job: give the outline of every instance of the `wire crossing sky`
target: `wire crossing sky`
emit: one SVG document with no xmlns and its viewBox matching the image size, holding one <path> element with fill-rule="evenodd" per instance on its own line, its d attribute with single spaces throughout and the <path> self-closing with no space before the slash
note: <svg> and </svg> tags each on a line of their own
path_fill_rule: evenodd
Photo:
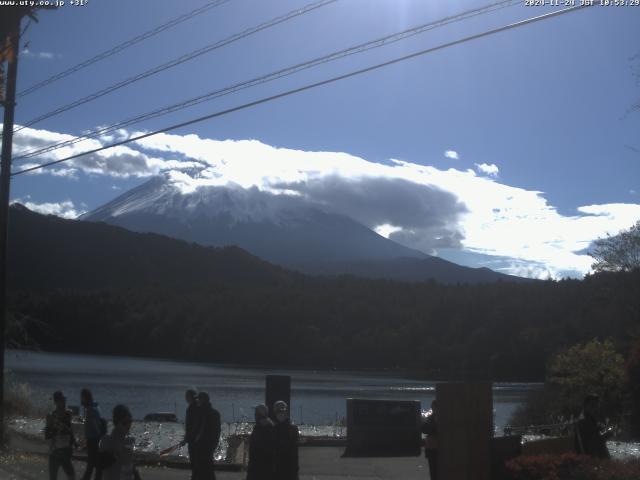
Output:
<svg viewBox="0 0 640 480">
<path fill-rule="evenodd" d="M 17 93 L 17 97 L 25 96 L 81 70 L 93 64 L 115 55 L 136 44 L 152 37 L 197 16 L 205 13 L 214 8 L 224 4 L 232 0 L 215 0 L 204 5 L 185 14 L 175 18 L 153 29 L 136 36 L 71 67 L 59 73 L 37 83 Z"/>
<path fill-rule="evenodd" d="M 298 88 L 229 109 L 213 113 L 152 132 L 132 137 L 125 140 L 58 160 L 27 168 L 12 173 L 11 176 L 16 176 L 52 166 L 86 155 L 98 152 L 144 139 L 152 136 L 239 111 L 312 89 L 363 74 L 437 51 L 506 31 L 540 21 L 589 7 L 590 5 L 572 7 L 527 19 L 514 23 L 431 48 L 352 72 Z"/>
<path fill-rule="evenodd" d="M 28 120 L 94 94 L 101 85 L 113 85 L 256 25 L 283 12 L 305 8 L 304 0 L 282 0 L 278 3 L 246 0 L 227 3 L 213 15 L 199 15 L 172 28 L 172 35 L 158 35 L 73 74 L 52 88 L 39 89 L 17 104 L 16 125 L 26 126 L 15 134 L 13 199 L 34 210 L 70 218 L 97 208 L 157 175 L 164 176 L 170 187 L 186 192 L 219 187 L 256 190 L 285 199 L 300 197 L 331 212 L 342 213 L 397 243 L 462 264 L 537 278 L 581 277 L 591 269 L 590 247 L 596 238 L 619 232 L 640 219 L 640 146 L 637 135 L 640 117 L 632 108 L 640 96 L 635 73 L 640 67 L 640 8 L 589 7 L 570 16 L 557 7 L 526 7 L 522 2 L 383 0 L 338 2 L 215 51 L 197 61 L 185 62 L 72 110 L 26 127 Z M 38 25 L 28 31 L 29 50 L 21 56 L 19 82 L 28 85 L 61 72 L 61 65 L 75 65 L 184 13 L 176 3 L 111 1 L 83 8 L 68 7 L 42 14 Z M 557 16 L 497 34 L 490 32 L 550 13 Z M 109 26 L 119 21 L 118 32 Z M 421 54 L 421 61 L 406 61 Z"/>
<path fill-rule="evenodd" d="M 277 17 L 219 41 L 186 54 L 128 78 L 84 97 L 28 121 L 23 125 L 14 129 L 15 132 L 80 106 L 141 80 L 165 71 L 176 66 L 218 49 L 272 27 L 338 1 L 339 0 L 321 0 Z"/>
<path fill-rule="evenodd" d="M 86 139 L 96 138 L 119 129 L 136 124 L 149 119 L 164 115 L 226 95 L 270 81 L 294 74 L 306 69 L 375 48 L 379 48 L 454 22 L 459 22 L 474 16 L 488 13 L 496 9 L 503 8 L 517 4 L 519 0 L 508 0 L 493 3 L 476 9 L 466 11 L 455 16 L 451 16 L 361 44 L 326 55 L 280 70 L 195 97 L 182 102 L 158 109 L 93 131 L 66 141 L 25 152 L 18 156 L 14 157 L 13 161 L 30 158 L 75 144 Z"/>
</svg>

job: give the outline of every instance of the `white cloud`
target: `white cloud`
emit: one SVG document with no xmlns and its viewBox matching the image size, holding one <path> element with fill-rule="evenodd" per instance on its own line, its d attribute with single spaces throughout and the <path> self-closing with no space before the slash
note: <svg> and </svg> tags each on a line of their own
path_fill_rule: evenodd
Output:
<svg viewBox="0 0 640 480">
<path fill-rule="evenodd" d="M 504 262 L 504 265 L 492 269 L 510 275 L 514 275 L 519 277 L 532 278 L 544 280 L 551 278 L 552 279 L 559 279 L 568 276 L 572 276 L 580 272 L 568 271 L 559 271 L 544 264 L 545 263 L 516 259 L 509 259 Z M 573 275 L 568 275 L 569 273 L 573 273 Z"/>
<path fill-rule="evenodd" d="M 380 235 L 388 239 L 390 235 L 397 232 L 401 231 L 403 229 L 400 227 L 388 224 L 381 224 L 374 228 L 375 231 Z"/>
<path fill-rule="evenodd" d="M 453 150 L 447 150 L 444 152 L 444 156 L 447 158 L 457 160 L 460 158 L 458 152 Z"/>
<path fill-rule="evenodd" d="M 36 167 L 40 164 L 32 162 L 18 163 L 14 161 L 11 166 L 12 168 L 12 172 L 22 171 Z M 25 174 L 28 175 L 38 175 L 43 174 L 46 170 L 39 169 L 37 170 L 33 170 Z"/>
<path fill-rule="evenodd" d="M 50 60 L 55 58 L 56 54 L 49 52 L 41 51 L 43 52 L 34 52 L 30 50 L 26 48 L 22 50 L 21 55 L 28 57 L 35 58 Z"/>
<path fill-rule="evenodd" d="M 60 169 L 56 169 L 52 170 L 51 174 L 54 176 L 63 177 L 75 180 L 79 179 L 78 178 L 78 170 L 74 168 L 58 168 Z"/>
<path fill-rule="evenodd" d="M 85 211 L 77 208 L 72 201 L 68 200 L 60 202 L 44 203 L 38 203 L 30 201 L 28 196 L 23 199 L 16 199 L 10 203 L 21 203 L 30 210 L 43 214 L 56 216 L 68 219 L 73 219 L 86 212 Z"/>
<path fill-rule="evenodd" d="M 121 128 L 105 134 L 99 137 L 102 142 L 106 144 L 107 143 L 111 143 L 120 142 L 126 140 L 130 137 L 130 133 L 125 129 Z M 95 129 L 102 129 L 106 128 L 106 126 L 99 126 Z"/>
<path fill-rule="evenodd" d="M 485 163 L 479 164 L 475 164 L 477 170 L 481 173 L 485 174 L 491 177 L 497 177 L 499 173 L 499 168 L 494 164 L 487 164 Z"/>
<path fill-rule="evenodd" d="M 110 149 L 70 160 L 56 166 L 34 171 L 33 173 L 76 178 L 80 171 L 87 174 L 106 175 L 119 178 L 138 177 L 148 177 L 159 173 L 164 170 L 171 169 L 188 168 L 183 162 L 150 156 L 129 146 L 119 146 Z M 127 136 L 126 132 L 119 130 L 110 136 L 103 139 L 90 139 L 49 152 L 39 156 L 23 160 L 18 159 L 13 162 L 12 168 L 14 172 L 35 166 L 47 162 L 59 160 L 87 151 L 96 149 L 115 140 L 119 140 Z M 74 136 L 50 131 L 28 128 L 24 128 L 16 133 L 14 137 L 14 156 L 18 157 L 32 150 L 74 139 Z"/>
<path fill-rule="evenodd" d="M 462 170 L 451 168 L 446 170 L 399 160 L 381 164 L 341 152 L 315 152 L 272 147 L 255 140 L 212 140 L 193 135 L 160 134 L 86 159 L 80 159 L 64 166 L 99 175 L 146 177 L 164 171 L 183 192 L 193 192 L 202 187 L 232 185 L 282 195 L 292 195 L 349 216 L 402 244 L 431 253 L 442 247 L 461 247 L 468 251 L 500 258 L 508 273 L 559 278 L 568 272 L 587 273 L 593 260 L 582 251 L 595 239 L 627 228 L 640 219 L 640 205 L 631 203 L 578 206 L 574 215 L 561 215 L 541 193 L 499 183 L 494 176 L 500 171 L 496 165 L 476 164 L 482 175 L 470 169 Z M 22 147 L 71 137 L 63 134 L 25 129 L 21 142 Z"/>
<path fill-rule="evenodd" d="M 429 215 L 421 202 L 398 202 L 386 214 L 384 219 L 367 217 L 379 211 L 380 204 L 370 204 L 370 211 L 360 212 L 349 202 L 350 215 L 373 228 L 386 223 L 403 229 L 388 234 L 392 239 L 411 247 L 427 250 L 444 234 L 444 245 L 452 245 L 459 230 L 461 245 L 469 251 L 514 259 L 508 271 L 517 274 L 529 268 L 531 275 L 559 277 L 568 272 L 587 273 L 593 260 L 588 255 L 576 253 L 588 246 L 595 238 L 627 228 L 640 218 L 640 204 L 587 206 L 581 207 L 571 216 L 562 215 L 538 192 L 501 184 L 490 178 L 479 176 L 471 170 L 462 171 L 455 169 L 443 170 L 394 159 L 390 165 L 382 165 L 343 153 L 300 151 L 274 148 L 256 141 L 213 141 L 194 136 L 159 135 L 139 142 L 146 148 L 177 153 L 207 163 L 206 174 L 195 178 L 186 174 L 181 175 L 181 187 L 191 191 L 203 185 L 225 185 L 230 181 L 246 188 L 253 186 L 264 189 L 285 185 L 324 203 L 331 202 L 337 192 L 359 200 L 358 189 L 376 184 L 370 180 L 403 181 L 408 185 L 427 187 L 430 192 L 440 191 L 450 193 L 467 208 L 466 212 L 452 211 L 450 216 L 434 216 L 432 224 L 442 220 L 455 221 L 454 225 L 446 225 L 438 230 L 412 228 L 410 210 L 416 215 Z M 336 182 L 350 185 L 350 188 L 326 188 Z M 436 209 L 443 205 L 453 205 L 445 202 L 431 205 Z M 442 201 L 444 197 L 436 196 L 432 199 Z M 397 189 L 407 195 L 407 188 Z"/>
</svg>

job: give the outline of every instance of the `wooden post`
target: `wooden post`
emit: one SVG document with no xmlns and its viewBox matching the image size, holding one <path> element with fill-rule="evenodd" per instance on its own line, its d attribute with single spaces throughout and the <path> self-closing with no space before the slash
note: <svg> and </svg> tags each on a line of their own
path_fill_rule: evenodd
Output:
<svg viewBox="0 0 640 480">
<path fill-rule="evenodd" d="M 7 319 L 8 277 L 8 225 L 10 182 L 15 103 L 18 61 L 20 26 L 23 13 L 22 10 L 9 10 L 2 13 L 9 15 L 6 19 L 6 31 L 0 31 L 0 39 L 8 41 L 6 94 L 3 102 L 4 112 L 0 166 L 0 445 L 4 440 L 4 374 L 5 332 Z M 1 47 L 5 48 L 4 42 L 0 42 Z"/>
<path fill-rule="evenodd" d="M 438 437 L 438 452 L 439 478 L 450 480 L 491 480 L 491 445 L 493 417 L 492 386 L 490 382 L 462 382 L 460 383 L 440 383 L 436 385 Z"/>
</svg>

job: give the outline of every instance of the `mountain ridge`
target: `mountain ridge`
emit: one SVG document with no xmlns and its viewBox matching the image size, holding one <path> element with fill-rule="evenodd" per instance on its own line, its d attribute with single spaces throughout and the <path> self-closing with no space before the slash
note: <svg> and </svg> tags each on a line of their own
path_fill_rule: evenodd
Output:
<svg viewBox="0 0 640 480">
<path fill-rule="evenodd" d="M 169 286 L 182 290 L 197 288 L 213 284 L 239 285 L 249 287 L 293 282 L 300 276 L 264 261 L 237 247 L 232 246 L 223 248 L 207 247 L 152 233 L 138 233 L 105 223 L 83 222 L 36 213 L 19 204 L 13 204 L 10 209 L 9 224 L 9 246 L 11 253 L 8 261 L 10 284 L 15 290 L 28 289 L 74 288 L 91 289 L 110 287 Z"/>
<path fill-rule="evenodd" d="M 523 279 L 482 268 L 465 267 L 404 246 L 382 236 L 347 216 L 325 210 L 300 198 L 263 192 L 256 188 L 244 189 L 237 186 L 207 186 L 184 191 L 164 177 L 154 177 L 145 183 L 121 195 L 110 202 L 80 217 L 85 222 L 104 222 L 138 232 L 152 232 L 207 246 L 235 245 L 266 261 L 307 274 L 341 275 L 348 274 L 369 278 L 383 278 L 402 281 L 416 281 L 433 280 L 449 283 L 470 283 L 499 281 L 522 281 Z"/>
</svg>

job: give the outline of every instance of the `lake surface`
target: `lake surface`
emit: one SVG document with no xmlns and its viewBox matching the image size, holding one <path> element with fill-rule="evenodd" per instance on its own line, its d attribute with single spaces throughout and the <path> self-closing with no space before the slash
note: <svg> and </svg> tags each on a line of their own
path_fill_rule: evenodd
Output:
<svg viewBox="0 0 640 480">
<path fill-rule="evenodd" d="M 61 390 L 67 395 L 69 405 L 78 405 L 80 388 L 91 388 L 107 419 L 114 404 L 123 403 L 130 407 L 135 418 L 142 419 L 146 413 L 162 411 L 175 412 L 182 421 L 185 409 L 184 392 L 188 387 L 209 392 L 214 407 L 220 411 L 223 422 L 231 423 L 253 420 L 253 405 L 264 402 L 265 375 L 272 374 L 292 376 L 292 419 L 296 424 L 331 425 L 346 416 L 346 398 L 365 398 L 411 400 L 421 400 L 423 409 L 428 409 L 435 395 L 435 383 L 382 373 L 320 370 L 314 371 L 243 367 L 134 358 L 35 352 L 8 350 L 5 357 L 10 382 L 28 384 L 38 405 L 49 408 L 52 391 Z M 539 388 L 539 384 L 519 383 L 495 383 L 494 388 L 495 424 L 499 435 L 512 413 L 531 389 Z"/>
<path fill-rule="evenodd" d="M 250 431 L 254 405 L 264 402 L 265 374 L 283 374 L 292 376 L 292 420 L 298 424 L 303 435 L 345 435 L 345 429 L 336 423 L 346 415 L 346 399 L 354 397 L 385 399 L 420 400 L 424 409 L 428 409 L 435 394 L 435 383 L 390 374 L 352 371 L 317 371 L 238 367 L 148 359 L 32 352 L 8 350 L 5 356 L 9 385 L 27 385 L 36 404 L 47 409 L 51 408 L 51 393 L 59 389 L 66 393 L 69 405 L 78 405 L 80 388 L 91 388 L 107 419 L 114 404 L 123 403 L 130 407 L 135 418 L 141 420 L 146 413 L 162 411 L 175 412 L 182 422 L 185 415 L 184 392 L 188 387 L 206 391 L 211 395 L 213 404 L 221 413 L 223 425 L 221 443 L 215 456 L 219 459 L 225 458 L 228 434 Z M 138 451 L 155 452 L 179 442 L 184 435 L 182 424 L 135 421 L 132 430 Z M 540 388 L 541 384 L 521 383 L 495 383 L 493 388 L 496 434 L 500 436 L 512 413 L 532 389 Z M 609 449 L 616 458 L 640 457 L 640 443 L 608 442 Z M 44 419 L 12 419 L 11 428 L 35 435 L 42 435 Z M 175 453 L 180 456 L 186 456 L 184 448 Z"/>
</svg>

